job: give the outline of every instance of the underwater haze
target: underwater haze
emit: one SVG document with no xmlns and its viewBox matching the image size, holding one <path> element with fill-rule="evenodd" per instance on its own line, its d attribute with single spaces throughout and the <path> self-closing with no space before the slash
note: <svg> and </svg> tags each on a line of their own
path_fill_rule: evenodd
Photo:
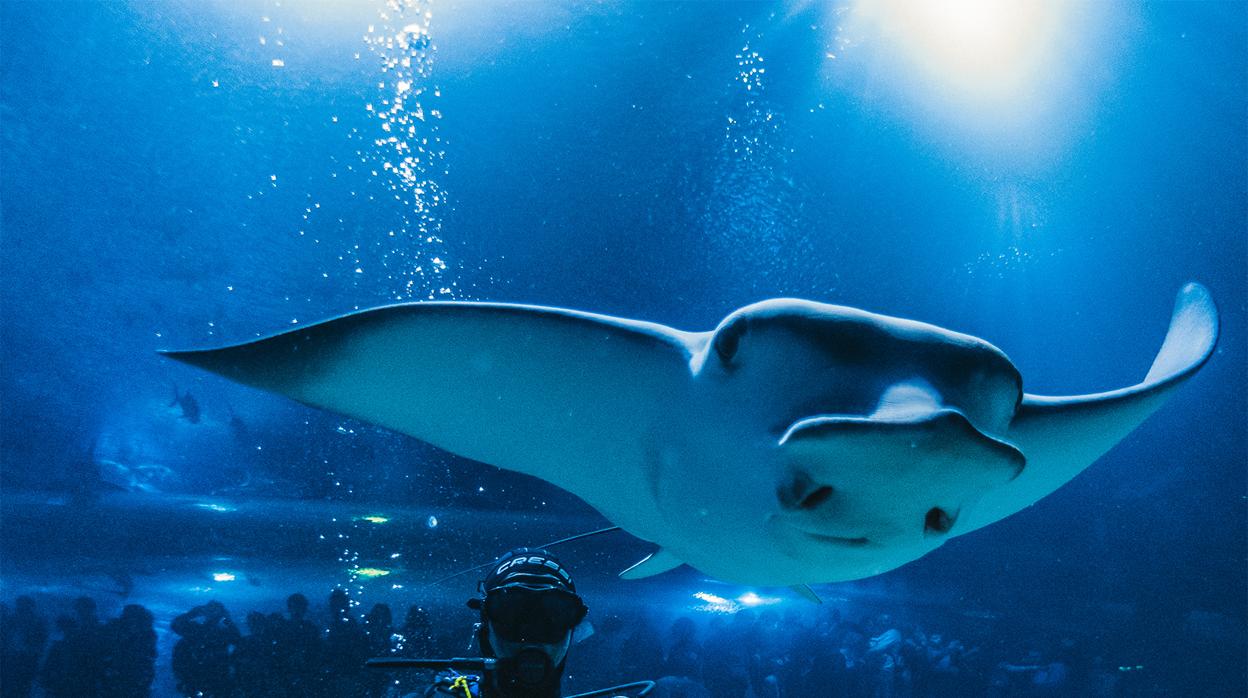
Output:
<svg viewBox="0 0 1248 698">
<path fill-rule="evenodd" d="M 1245 3 L 933 2 L 550 2 L 430 0 L 130 0 L 75 2 L 17 0 L 0 4 L 0 598 L 5 603 L 0 684 L 20 695 L 184 695 L 194 691 L 186 666 L 174 667 L 175 617 L 215 600 L 242 631 L 216 695 L 288 695 L 261 684 L 246 641 L 282 612 L 291 593 L 306 594 L 319 637 L 330 625 L 329 592 L 345 589 L 368 648 L 335 646 L 298 667 L 301 695 L 395 695 L 421 686 L 421 673 L 365 673 L 351 657 L 384 654 L 468 655 L 479 571 L 458 575 L 516 546 L 536 546 L 613 525 L 591 506 L 545 481 L 464 459 L 403 435 L 252 389 L 159 356 L 158 350 L 224 346 L 392 302 L 476 300 L 554 306 L 708 332 L 733 310 L 766 298 L 801 298 L 925 322 L 991 341 L 1017 366 L 1029 394 L 1090 394 L 1140 383 L 1161 344 L 1177 291 L 1192 280 L 1208 288 L 1220 312 L 1220 339 L 1210 361 L 1139 428 L 1052 496 L 894 570 L 861 580 L 812 585 L 821 605 L 783 588 L 742 586 L 686 567 L 632 582 L 617 577 L 654 547 L 617 530 L 551 548 L 573 574 L 596 632 L 569 653 L 566 693 L 661 676 L 661 695 L 1229 695 L 1248 692 L 1248 14 Z M 66 650 L 91 622 L 82 597 L 94 602 L 103 638 L 150 611 L 156 651 L 151 677 L 107 688 L 108 643 Z"/>
</svg>

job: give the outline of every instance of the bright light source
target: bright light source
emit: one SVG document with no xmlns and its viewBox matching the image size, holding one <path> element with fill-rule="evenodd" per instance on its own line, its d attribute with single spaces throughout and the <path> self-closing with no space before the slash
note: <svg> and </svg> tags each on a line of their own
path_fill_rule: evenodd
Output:
<svg viewBox="0 0 1248 698">
<path fill-rule="evenodd" d="M 781 598 L 771 597 L 761 597 L 753 592 L 748 592 L 736 598 L 738 602 L 747 607 L 753 607 L 765 605 L 772 605 L 780 602 Z"/>
<path fill-rule="evenodd" d="M 366 567 L 353 570 L 354 574 L 360 577 L 371 579 L 386 576 L 392 573 L 388 569 Z"/>
<path fill-rule="evenodd" d="M 720 613 L 734 613 L 740 610 L 740 606 L 736 603 L 728 599 L 706 592 L 698 592 L 692 595 L 705 603 L 693 609 L 705 612 Z"/>
<path fill-rule="evenodd" d="M 221 513 L 227 513 L 236 511 L 236 508 L 215 503 L 205 502 L 195 504 L 196 507 L 210 511 Z"/>
<path fill-rule="evenodd" d="M 236 577 L 234 574 L 226 572 L 217 572 L 212 575 L 214 581 L 219 582 L 226 582 L 235 581 Z"/>
<path fill-rule="evenodd" d="M 390 520 L 386 517 L 378 515 L 370 515 L 364 516 L 356 517 L 355 521 L 362 521 L 378 525 L 387 523 Z"/>
<path fill-rule="evenodd" d="M 696 592 L 693 596 L 698 599 L 708 603 L 721 604 L 727 604 L 731 603 L 727 599 L 705 592 Z"/>
<path fill-rule="evenodd" d="M 904 51 L 916 69 L 925 74 L 924 79 L 969 95 L 998 99 L 1008 98 L 1027 91 L 1046 69 L 1059 66 L 1063 62 L 1055 43 L 1068 10 L 1068 0 L 859 0 L 855 8 L 856 19 L 875 26 L 882 38 L 893 42 Z"/>
</svg>

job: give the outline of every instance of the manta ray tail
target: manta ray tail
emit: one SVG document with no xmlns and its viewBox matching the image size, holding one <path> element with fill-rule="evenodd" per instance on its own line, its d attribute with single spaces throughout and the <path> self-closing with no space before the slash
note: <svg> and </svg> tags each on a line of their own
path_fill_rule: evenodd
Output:
<svg viewBox="0 0 1248 698">
<path fill-rule="evenodd" d="M 669 571 L 683 564 L 683 561 L 665 549 L 659 549 L 623 571 L 619 575 L 622 579 L 634 580 L 656 575 Z"/>
<path fill-rule="evenodd" d="M 1025 395 L 1005 437 L 1016 444 L 1027 457 L 1027 468 L 1013 483 L 985 496 L 964 524 L 961 533 L 992 523 L 1044 497 L 1072 478 L 1110 449 L 1160 407 L 1173 390 L 1197 372 L 1212 354 L 1217 342 L 1219 325 L 1216 307 L 1207 289 L 1196 283 L 1189 283 L 1180 290 L 1167 334 L 1157 355 L 1143 381 L 1137 385 L 1103 393 L 1062 397 Z"/>
<path fill-rule="evenodd" d="M 611 526 L 562 538 L 536 547 L 540 549 L 548 549 L 563 544 L 603 534 L 623 530 L 617 526 Z M 483 569 L 495 563 L 491 560 L 440 578 L 426 584 L 425 587 L 432 587 L 477 570 Z"/>
<path fill-rule="evenodd" d="M 813 603 L 821 605 L 823 603 L 821 599 L 813 589 L 808 585 L 803 584 L 801 585 L 794 585 L 789 588 L 803 598 Z"/>
</svg>

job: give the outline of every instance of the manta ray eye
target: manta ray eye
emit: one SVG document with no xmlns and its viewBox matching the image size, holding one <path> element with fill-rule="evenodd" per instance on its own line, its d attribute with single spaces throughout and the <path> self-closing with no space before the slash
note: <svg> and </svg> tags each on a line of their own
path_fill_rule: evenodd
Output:
<svg viewBox="0 0 1248 698">
<path fill-rule="evenodd" d="M 740 340 L 745 328 L 744 320 L 737 319 L 721 329 L 715 334 L 713 342 L 714 348 L 722 363 L 729 364 L 736 355 L 739 348 Z"/>
</svg>

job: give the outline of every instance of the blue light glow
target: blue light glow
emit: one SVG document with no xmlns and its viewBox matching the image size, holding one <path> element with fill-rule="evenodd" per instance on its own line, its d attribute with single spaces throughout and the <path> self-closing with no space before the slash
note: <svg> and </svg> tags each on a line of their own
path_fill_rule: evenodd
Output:
<svg viewBox="0 0 1248 698">
<path fill-rule="evenodd" d="M 741 606 L 737 603 L 731 600 L 706 592 L 696 592 L 693 597 L 705 603 L 694 607 L 694 609 L 702 612 L 732 614 L 740 610 Z"/>
<path fill-rule="evenodd" d="M 1066 21 L 1070 3 L 1059 0 L 1016 0 L 1010 3 L 991 0 L 934 0 L 916 3 L 897 0 L 860 0 L 854 8 L 855 15 L 878 30 L 880 38 L 893 43 L 908 56 L 913 70 L 943 89 L 952 89 L 963 96 L 1003 100 L 1013 98 L 1026 91 L 1041 74 L 1062 66 L 1055 42 L 1061 34 L 1075 29 Z"/>
<path fill-rule="evenodd" d="M 215 503 L 206 502 L 196 503 L 196 507 L 210 511 L 221 513 L 229 513 L 238 510 L 234 507 Z"/>
<path fill-rule="evenodd" d="M 1127 4 L 1029 0 L 998 2 L 991 0 L 856 0 L 828 25 L 828 49 L 823 56 L 825 89 L 860 93 L 864 99 L 879 100 L 889 113 L 904 117 L 916 134 L 950 147 L 954 156 L 998 160 L 1006 154 L 1039 165 L 1056 163 L 1097 110 L 1099 94 L 1110 88 L 1116 67 L 1130 42 L 1108 40 L 1117 24 L 1129 21 L 1133 11 Z"/>
<path fill-rule="evenodd" d="M 737 597 L 737 602 L 747 607 L 755 607 L 780 603 L 782 599 L 775 597 L 762 597 L 751 591 Z"/>
</svg>

